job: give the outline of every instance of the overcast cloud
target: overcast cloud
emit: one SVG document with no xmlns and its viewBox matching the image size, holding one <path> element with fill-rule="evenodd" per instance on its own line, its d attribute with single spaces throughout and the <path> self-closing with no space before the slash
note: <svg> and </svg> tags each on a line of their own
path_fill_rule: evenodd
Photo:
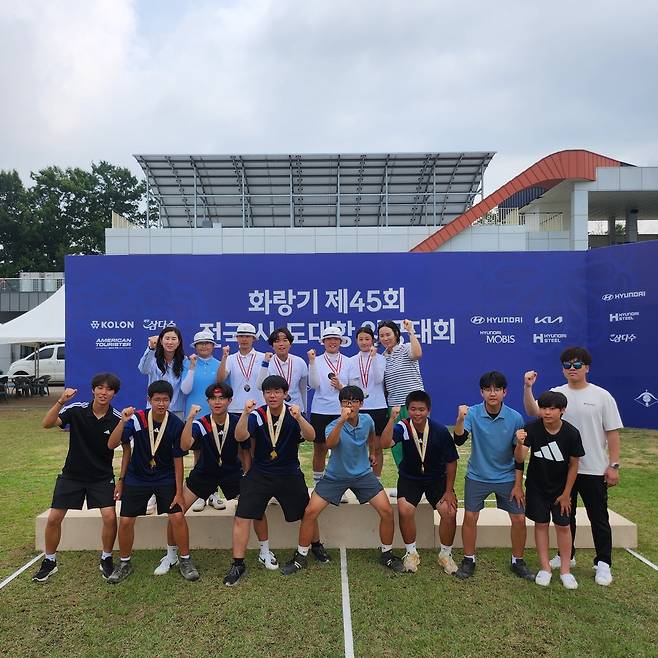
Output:
<svg viewBox="0 0 658 658">
<path fill-rule="evenodd" d="M 487 194 L 545 154 L 565 148 L 586 148 L 635 164 L 658 165 L 658 132 L 656 127 L 658 52 L 658 4 L 654 0 L 536 3 L 525 1 L 470 2 L 357 0 L 250 0 L 227 2 L 155 0 L 54 0 L 15 2 L 3 1 L 0 16 L 0 84 L 4 94 L 0 109 L 0 169 L 17 169 L 26 182 L 32 172 L 50 164 L 88 167 L 91 161 L 108 160 L 140 172 L 132 153 L 277 153 L 497 150 L 484 180 Z"/>
</svg>

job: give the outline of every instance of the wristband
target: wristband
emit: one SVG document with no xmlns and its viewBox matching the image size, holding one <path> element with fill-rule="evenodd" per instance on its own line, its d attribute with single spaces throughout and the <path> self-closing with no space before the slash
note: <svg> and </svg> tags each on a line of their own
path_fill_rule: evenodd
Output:
<svg viewBox="0 0 658 658">
<path fill-rule="evenodd" d="M 515 461 L 515 469 L 520 471 L 523 472 L 524 470 L 525 462 L 523 461 Z"/>
</svg>

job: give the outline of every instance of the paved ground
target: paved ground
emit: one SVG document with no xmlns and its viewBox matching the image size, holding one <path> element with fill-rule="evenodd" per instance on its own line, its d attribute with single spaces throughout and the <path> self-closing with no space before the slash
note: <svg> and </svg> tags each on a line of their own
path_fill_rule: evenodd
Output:
<svg viewBox="0 0 658 658">
<path fill-rule="evenodd" d="M 36 396 L 26 397 L 10 395 L 7 400 L 0 400 L 0 415 L 3 409 L 30 409 L 41 408 L 48 409 L 54 404 L 63 391 L 63 386 L 49 386 L 50 396 Z"/>
</svg>

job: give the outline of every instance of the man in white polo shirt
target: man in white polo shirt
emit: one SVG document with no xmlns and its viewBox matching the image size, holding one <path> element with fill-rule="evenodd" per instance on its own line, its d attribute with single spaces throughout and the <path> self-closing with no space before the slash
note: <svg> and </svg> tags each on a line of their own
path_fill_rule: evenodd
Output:
<svg viewBox="0 0 658 658">
<path fill-rule="evenodd" d="M 575 566 L 576 507 L 578 493 L 581 497 L 589 518 L 596 552 L 593 565 L 596 571 L 595 582 L 606 587 L 612 582 L 611 564 L 612 536 L 608 513 L 608 488 L 619 484 L 620 430 L 623 426 L 615 400 L 608 391 L 586 381 L 592 360 L 588 351 L 581 347 L 569 347 L 561 355 L 563 374 L 568 383 L 550 390 L 562 392 L 567 398 L 568 403 L 563 419 L 577 428 L 580 433 L 585 454 L 580 458 L 577 478 L 571 493 L 571 516 L 572 552 L 571 566 Z M 524 404 L 527 415 L 539 416 L 539 409 L 531 389 L 537 378 L 537 371 L 527 371 L 524 376 Z M 559 568 L 561 564 L 559 554 L 550 561 L 551 568 Z"/>
<path fill-rule="evenodd" d="M 340 390 L 348 384 L 349 372 L 349 359 L 343 356 L 340 352 L 343 336 L 342 330 L 335 326 L 329 326 L 322 331 L 320 342 L 324 345 L 324 353 L 317 357 L 314 349 L 308 350 L 309 364 L 309 386 L 315 390 L 311 406 L 310 422 L 315 431 L 315 437 L 313 461 L 313 478 L 315 485 L 321 479 L 324 473 L 328 449 L 326 443 L 325 430 L 328 425 L 339 417 L 341 413 L 341 408 L 338 396 Z"/>
<path fill-rule="evenodd" d="M 234 413 L 241 413 L 247 400 L 253 399 L 257 406 L 262 406 L 264 402 L 263 393 L 257 385 L 264 354 L 253 349 L 257 336 L 256 327 L 250 323 L 240 323 L 236 330 L 236 337 L 238 344 L 238 352 L 231 354 L 229 345 L 223 347 L 220 365 L 217 371 L 217 381 L 221 383 L 229 380 L 234 393 L 228 411 Z"/>
</svg>

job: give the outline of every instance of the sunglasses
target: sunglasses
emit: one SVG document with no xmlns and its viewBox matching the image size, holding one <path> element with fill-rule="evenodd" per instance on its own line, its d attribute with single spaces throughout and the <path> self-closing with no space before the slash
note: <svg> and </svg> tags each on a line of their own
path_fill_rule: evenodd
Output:
<svg viewBox="0 0 658 658">
<path fill-rule="evenodd" d="M 563 368 L 567 370 L 569 370 L 572 368 L 578 370 L 582 368 L 584 364 L 582 361 L 576 360 L 577 361 L 566 362 L 562 362 Z"/>
</svg>

